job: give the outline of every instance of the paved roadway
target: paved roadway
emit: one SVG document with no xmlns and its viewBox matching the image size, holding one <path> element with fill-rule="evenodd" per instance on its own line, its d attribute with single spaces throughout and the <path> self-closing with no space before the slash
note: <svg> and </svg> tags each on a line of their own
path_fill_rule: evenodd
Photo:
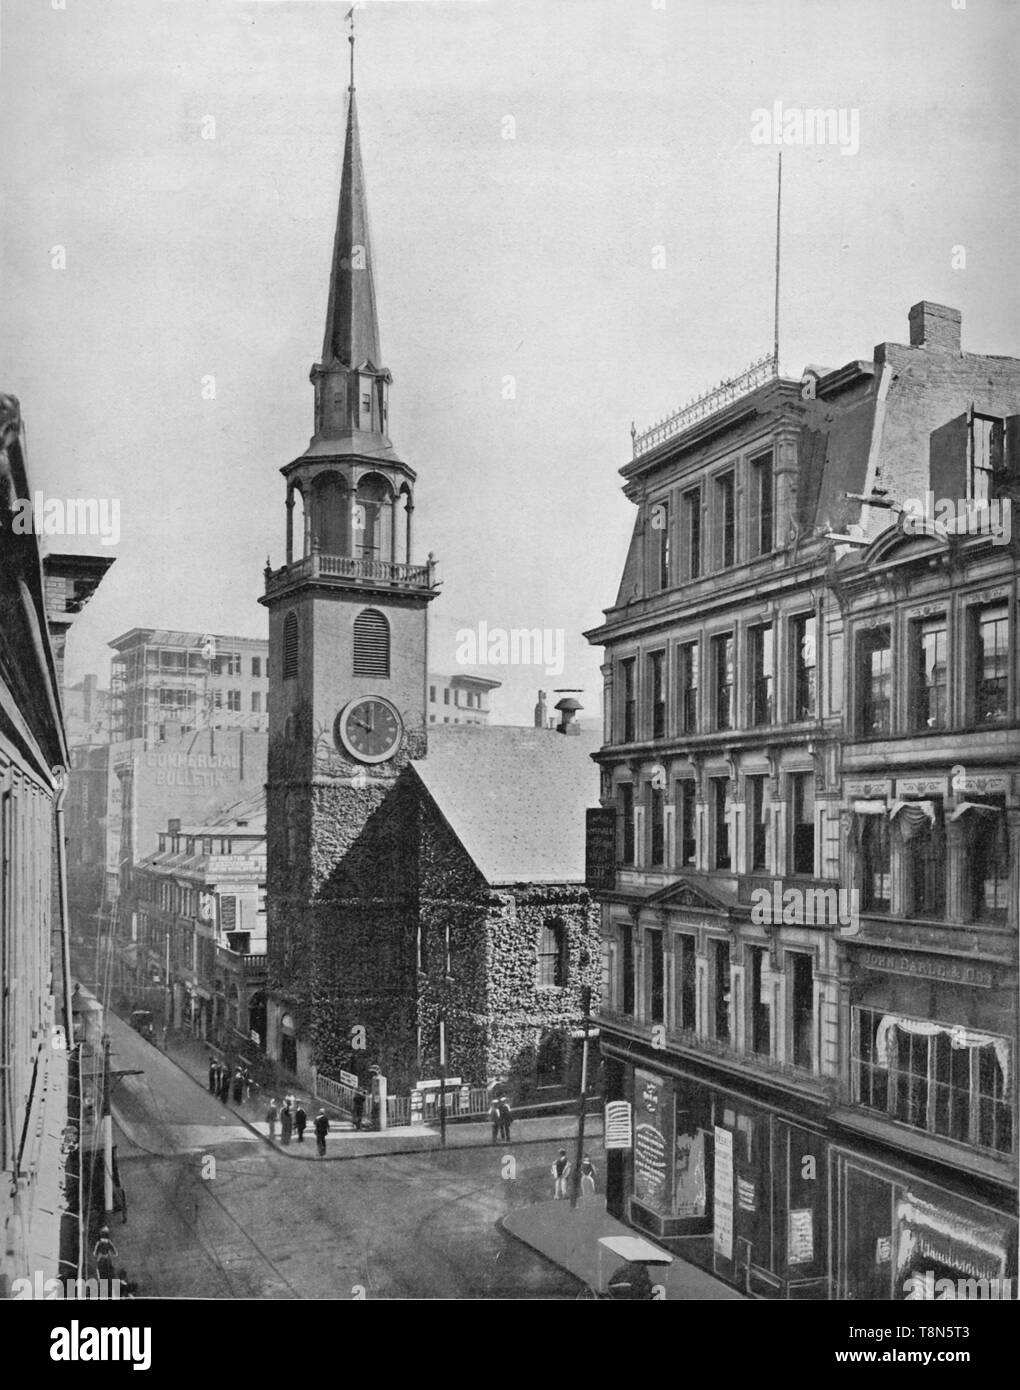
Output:
<svg viewBox="0 0 1020 1390">
<path fill-rule="evenodd" d="M 115 1015 L 107 1014 L 114 1070 L 142 1069 L 145 1075 L 120 1077 L 112 1096 L 119 1167 L 128 1202 L 128 1223 L 113 1222 L 111 1230 L 122 1264 L 143 1295 L 219 1298 L 575 1298 L 578 1286 L 571 1277 L 496 1228 L 496 1220 L 514 1206 L 548 1198 L 548 1171 L 560 1141 L 513 1145 L 517 1170 L 512 1181 L 501 1176 L 502 1150 L 490 1147 L 307 1163 L 268 1146 L 204 1089 Z"/>
</svg>

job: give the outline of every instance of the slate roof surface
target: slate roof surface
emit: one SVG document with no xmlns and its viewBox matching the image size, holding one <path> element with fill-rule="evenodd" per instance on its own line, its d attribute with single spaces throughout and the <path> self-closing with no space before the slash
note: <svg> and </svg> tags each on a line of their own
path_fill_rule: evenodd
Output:
<svg viewBox="0 0 1020 1390">
<path fill-rule="evenodd" d="M 603 743 L 599 733 L 584 732 L 573 736 L 528 727 L 445 725 L 428 728 L 429 753 L 412 765 L 432 799 L 488 883 L 583 883 L 585 875 L 585 809 L 599 805 L 599 769 L 590 757 Z"/>
</svg>

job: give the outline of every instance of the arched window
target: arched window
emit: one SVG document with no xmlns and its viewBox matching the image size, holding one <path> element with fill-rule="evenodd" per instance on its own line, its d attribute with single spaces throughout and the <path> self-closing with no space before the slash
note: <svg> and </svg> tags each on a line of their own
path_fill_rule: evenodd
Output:
<svg viewBox="0 0 1020 1390">
<path fill-rule="evenodd" d="M 298 631 L 298 623 L 296 613 L 292 611 L 287 614 L 284 620 L 283 635 L 283 680 L 297 678 L 299 640 Z"/>
<path fill-rule="evenodd" d="M 382 613 L 373 609 L 366 609 L 355 618 L 353 640 L 353 675 L 389 679 L 390 671 L 390 634 L 388 621 Z"/>
<path fill-rule="evenodd" d="M 538 954 L 538 984 L 540 988 L 562 987 L 567 984 L 568 967 L 567 932 L 562 919 L 558 917 L 553 917 L 546 920 L 541 929 Z"/>
</svg>

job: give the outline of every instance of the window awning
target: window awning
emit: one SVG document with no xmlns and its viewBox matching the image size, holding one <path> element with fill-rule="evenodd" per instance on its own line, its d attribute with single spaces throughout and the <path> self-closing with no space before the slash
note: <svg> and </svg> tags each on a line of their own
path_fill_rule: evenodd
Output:
<svg viewBox="0 0 1020 1390">
<path fill-rule="evenodd" d="M 956 806 L 949 818 L 952 822 L 967 814 L 972 812 L 998 815 L 1002 813 L 1004 807 L 964 801 Z"/>
<path fill-rule="evenodd" d="M 895 800 L 890 812 L 890 819 L 894 819 L 902 813 L 907 812 L 909 820 L 916 820 L 924 817 L 934 824 L 935 820 L 935 811 L 934 802 L 930 800 L 919 800 L 913 801 Z"/>
<path fill-rule="evenodd" d="M 1011 1048 L 1010 1039 L 957 1025 L 925 1021 L 890 1014 L 882 1017 L 877 1028 L 875 1038 L 875 1059 L 878 1066 L 887 1070 L 894 1029 L 909 1034 L 932 1037 L 941 1034 L 947 1035 L 954 1050 L 975 1048 L 993 1047 L 1002 1074 L 1004 1096 L 1009 1096 L 1011 1081 L 1010 1068 Z"/>
<path fill-rule="evenodd" d="M 861 815 L 887 815 L 889 808 L 885 800 L 871 799 L 873 800 L 854 800 L 852 807 L 854 814 Z"/>
</svg>

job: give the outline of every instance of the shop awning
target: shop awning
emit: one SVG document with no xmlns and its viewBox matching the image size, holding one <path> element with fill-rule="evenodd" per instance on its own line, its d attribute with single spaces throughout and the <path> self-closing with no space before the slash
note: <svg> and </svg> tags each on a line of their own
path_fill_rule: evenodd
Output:
<svg viewBox="0 0 1020 1390">
<path fill-rule="evenodd" d="M 963 801 L 954 809 L 949 818 L 952 822 L 969 813 L 983 813 L 989 815 L 1002 815 L 1003 807 L 972 802 Z"/>
<path fill-rule="evenodd" d="M 885 799 L 876 800 L 854 800 L 852 807 L 854 814 L 861 815 L 886 815 L 889 809 Z"/>
<path fill-rule="evenodd" d="M 930 1036 L 945 1033 L 954 1049 L 993 1047 L 1003 1078 L 1003 1095 L 1007 1098 L 1010 1092 L 1010 1058 L 1011 1048 L 1009 1039 L 967 1028 L 962 1025 L 953 1025 L 919 1020 L 888 1014 L 879 1021 L 875 1037 L 875 1057 L 878 1067 L 889 1068 L 889 1051 L 894 1029 L 913 1035 Z"/>
</svg>

